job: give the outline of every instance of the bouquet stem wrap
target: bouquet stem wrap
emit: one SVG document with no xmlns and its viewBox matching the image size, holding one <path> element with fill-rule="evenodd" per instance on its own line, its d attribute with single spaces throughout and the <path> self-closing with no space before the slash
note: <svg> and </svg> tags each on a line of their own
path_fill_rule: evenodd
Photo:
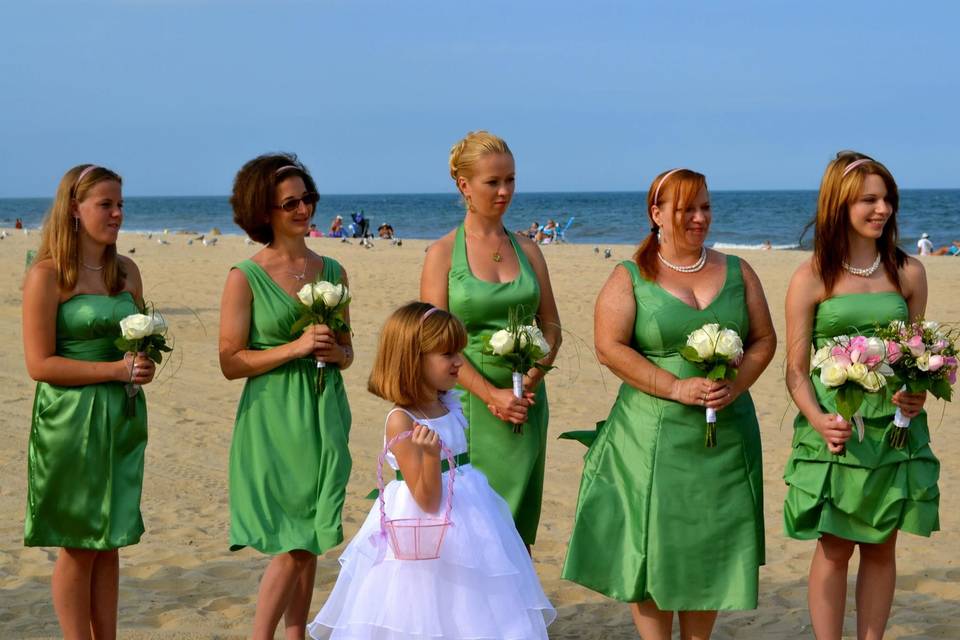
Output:
<svg viewBox="0 0 960 640">
<path fill-rule="evenodd" d="M 712 448 L 717 446 L 716 430 L 717 414 L 715 409 L 711 408 L 706 408 L 705 412 L 706 420 L 705 447 Z"/>
<path fill-rule="evenodd" d="M 908 429 L 910 425 L 911 418 L 904 416 L 899 406 L 895 412 L 893 420 L 894 428 L 890 436 L 890 443 L 893 448 L 902 449 L 906 444 L 908 437 Z M 902 392 L 907 389 L 906 384 L 901 389 Z"/>
<path fill-rule="evenodd" d="M 523 373 L 515 371 L 512 374 L 512 388 L 514 396 L 519 399 L 523 397 Z M 523 424 L 516 424 L 513 429 L 514 433 L 522 433 Z"/>
</svg>

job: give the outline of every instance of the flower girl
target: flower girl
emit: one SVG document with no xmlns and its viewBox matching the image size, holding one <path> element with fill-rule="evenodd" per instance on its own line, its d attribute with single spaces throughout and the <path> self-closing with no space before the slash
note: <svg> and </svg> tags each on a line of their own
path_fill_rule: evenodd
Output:
<svg viewBox="0 0 960 640">
<path fill-rule="evenodd" d="M 507 504 L 491 489 L 485 476 L 469 464 L 465 419 L 458 399 L 449 391 L 455 386 L 467 337 L 462 323 L 448 312 L 426 303 L 412 302 L 393 312 L 384 326 L 368 387 L 371 392 L 396 404 L 386 418 L 385 441 L 410 431 L 410 436 L 393 444 L 385 457 L 397 478 L 383 489 L 384 517 L 379 501 L 340 558 L 342 570 L 330 596 L 309 628 L 312 638 L 471 638 L 508 639 L 547 638 L 546 627 L 557 615 L 542 590 L 528 554 L 516 530 Z M 419 518 L 436 523 L 446 510 L 451 522 L 444 533 L 437 558 L 421 560 L 399 559 L 389 543 L 381 521 Z M 441 451 L 441 443 L 455 459 L 455 470 L 450 471 Z"/>
</svg>

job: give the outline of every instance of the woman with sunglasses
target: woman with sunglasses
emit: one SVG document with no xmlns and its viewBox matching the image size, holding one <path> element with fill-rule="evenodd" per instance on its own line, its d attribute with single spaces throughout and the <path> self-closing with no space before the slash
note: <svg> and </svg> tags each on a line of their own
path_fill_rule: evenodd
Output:
<svg viewBox="0 0 960 640">
<path fill-rule="evenodd" d="M 347 285 L 347 274 L 335 260 L 308 251 L 304 238 L 313 217 L 318 199 L 313 178 L 293 154 L 268 154 L 247 162 L 236 175 L 231 200 L 235 222 L 254 240 L 267 246 L 230 270 L 222 297 L 219 348 L 221 370 L 228 379 L 247 378 L 237 412 L 229 465 L 231 551 L 250 546 L 272 557 L 260 583 L 252 638 L 272 638 L 282 615 L 287 637 L 304 638 L 318 555 L 342 542 L 341 513 L 351 466 L 348 444 L 351 415 L 340 371 L 352 363 L 353 355 L 349 333 L 335 333 L 326 325 L 310 325 L 297 337 L 290 332 L 301 311 L 296 294 L 305 283 L 321 280 Z M 326 364 L 322 392 L 317 388 L 318 363 Z"/>
</svg>

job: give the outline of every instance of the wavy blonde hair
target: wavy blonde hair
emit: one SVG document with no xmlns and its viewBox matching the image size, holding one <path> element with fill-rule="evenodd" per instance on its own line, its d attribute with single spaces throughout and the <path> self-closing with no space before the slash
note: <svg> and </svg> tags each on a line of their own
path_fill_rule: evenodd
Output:
<svg viewBox="0 0 960 640">
<path fill-rule="evenodd" d="M 97 165 L 81 164 L 69 169 L 59 183 L 54 200 L 44 219 L 41 239 L 36 261 L 51 259 L 56 269 L 58 287 L 65 292 L 75 290 L 79 275 L 79 249 L 78 232 L 73 212 L 77 204 L 84 201 L 94 186 L 103 181 L 112 180 L 122 185 L 122 178 L 112 170 Z M 107 246 L 104 253 L 102 277 L 111 296 L 123 291 L 126 275 L 119 262 L 115 243 Z"/>
<path fill-rule="evenodd" d="M 425 396 L 422 371 L 423 355 L 431 353 L 457 353 L 467 345 L 467 332 L 461 321 L 451 313 L 424 302 L 410 302 L 393 312 L 388 318 L 380 334 L 378 349 L 368 382 L 368 390 L 375 395 L 401 406 L 410 406 L 433 399 Z"/>
</svg>

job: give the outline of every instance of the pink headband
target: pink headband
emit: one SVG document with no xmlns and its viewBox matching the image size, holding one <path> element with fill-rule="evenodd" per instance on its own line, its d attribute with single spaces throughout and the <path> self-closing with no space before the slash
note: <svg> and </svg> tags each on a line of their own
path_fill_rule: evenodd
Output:
<svg viewBox="0 0 960 640">
<path fill-rule="evenodd" d="M 846 166 L 843 172 L 841 177 L 844 177 L 848 174 L 854 169 L 866 163 L 874 161 L 870 158 L 863 158 L 850 163 Z"/>
<path fill-rule="evenodd" d="M 657 202 L 659 197 L 659 192 L 665 180 L 675 173 L 682 170 L 681 168 L 676 168 L 669 171 L 661 178 L 656 187 L 653 202 L 654 206 Z"/>
<path fill-rule="evenodd" d="M 429 309 L 421 316 L 420 322 L 421 326 L 427 318 L 435 312 L 440 310 L 437 306 L 433 306 Z"/>
<path fill-rule="evenodd" d="M 84 168 L 76 179 L 72 188 L 74 192 L 84 177 L 92 171 L 98 167 L 98 165 L 92 164 Z"/>
<path fill-rule="evenodd" d="M 276 170 L 275 175 L 276 176 L 285 171 L 293 169 L 294 170 L 301 171 L 300 167 L 293 165 L 285 165 Z"/>
</svg>

